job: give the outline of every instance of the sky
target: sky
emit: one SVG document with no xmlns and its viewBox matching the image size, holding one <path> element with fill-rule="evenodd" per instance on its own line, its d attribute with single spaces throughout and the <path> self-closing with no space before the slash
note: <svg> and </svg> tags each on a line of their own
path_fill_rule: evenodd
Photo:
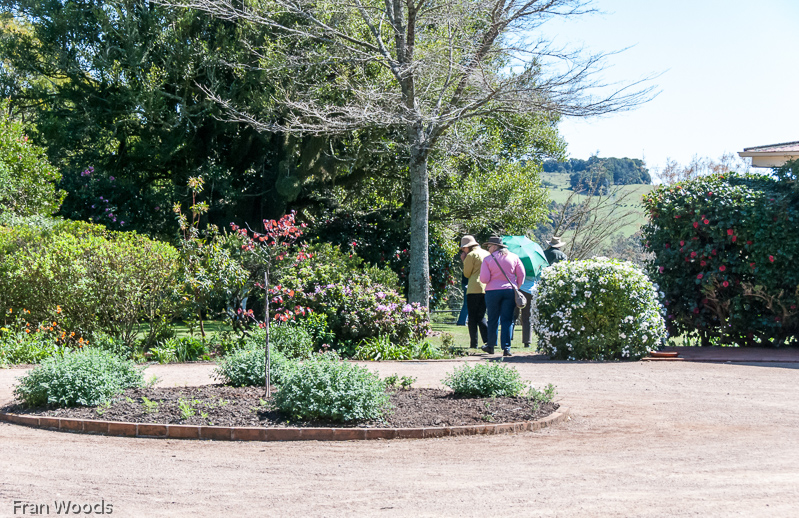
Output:
<svg viewBox="0 0 799 518">
<path fill-rule="evenodd" d="M 667 0 L 595 0 L 591 5 L 603 13 L 548 21 L 540 29 L 558 44 L 584 47 L 587 52 L 611 52 L 627 48 L 623 53 L 609 56 L 602 77 L 606 82 L 628 82 L 659 74 L 652 82 L 660 93 L 653 100 L 633 110 L 590 119 L 564 119 L 559 130 L 567 142 L 569 157 L 584 159 L 594 155 L 645 159 L 650 171 L 662 168 L 668 158 L 686 165 L 694 155 L 716 159 L 726 152 L 737 152 L 749 147 L 799 140 L 799 0 Z"/>
</svg>

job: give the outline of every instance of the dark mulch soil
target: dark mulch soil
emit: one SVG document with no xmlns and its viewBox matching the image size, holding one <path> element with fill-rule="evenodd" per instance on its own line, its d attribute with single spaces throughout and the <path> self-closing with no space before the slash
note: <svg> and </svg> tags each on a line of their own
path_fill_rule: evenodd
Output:
<svg viewBox="0 0 799 518">
<path fill-rule="evenodd" d="M 328 421 L 290 421 L 271 407 L 271 402 L 264 397 L 263 388 L 239 388 L 220 385 L 198 387 L 151 388 L 133 389 L 114 399 L 109 407 L 84 407 L 60 409 L 28 408 L 17 405 L 6 407 L 3 411 L 24 414 L 34 414 L 42 416 L 150 423 L 231 426 L 299 427 L 344 426 L 414 428 L 418 427 L 471 425 L 475 424 L 517 422 L 544 418 L 560 406 L 556 403 L 539 404 L 524 397 L 510 398 L 469 398 L 457 397 L 450 391 L 438 389 L 415 389 L 394 391 L 391 395 L 392 412 L 383 421 L 342 424 Z"/>
</svg>

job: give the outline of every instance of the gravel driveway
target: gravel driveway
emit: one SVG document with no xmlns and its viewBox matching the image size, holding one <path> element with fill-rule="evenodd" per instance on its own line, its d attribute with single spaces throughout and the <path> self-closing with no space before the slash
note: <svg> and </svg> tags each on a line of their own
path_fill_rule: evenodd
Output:
<svg viewBox="0 0 799 518">
<path fill-rule="evenodd" d="M 113 515 L 137 517 L 320 516 L 554 516 L 565 517 L 755 516 L 799 517 L 799 363 L 727 364 L 679 362 L 597 363 L 537 362 L 518 355 L 510 360 L 536 386 L 557 384 L 560 402 L 571 409 L 572 421 L 546 430 L 515 435 L 451 437 L 442 439 L 327 443 L 243 443 L 134 439 L 67 434 L 0 423 L 0 516 L 14 516 L 14 501 L 49 505 L 51 515 L 56 515 L 55 501 L 113 505 Z M 371 364 L 384 375 L 396 373 L 418 377 L 417 386 L 435 387 L 456 362 L 416 362 Z M 167 386 L 206 384 L 212 366 L 198 364 L 150 367 Z M 21 369 L 0 370 L 0 401 L 9 401 L 14 377 L 22 373 Z"/>
</svg>

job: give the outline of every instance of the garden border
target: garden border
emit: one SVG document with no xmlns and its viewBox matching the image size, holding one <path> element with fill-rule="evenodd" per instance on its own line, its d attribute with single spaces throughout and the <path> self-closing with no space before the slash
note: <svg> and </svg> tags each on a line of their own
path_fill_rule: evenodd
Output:
<svg viewBox="0 0 799 518">
<path fill-rule="evenodd" d="M 488 435 L 539 430 L 570 419 L 570 409 L 562 406 L 542 420 L 509 423 L 442 427 L 406 428 L 286 428 L 235 427 L 153 424 L 34 416 L 0 412 L 0 421 L 36 428 L 67 432 L 115 436 L 148 438 L 240 441 L 299 441 L 303 440 L 334 441 L 387 439 L 415 439 L 467 435 Z"/>
</svg>

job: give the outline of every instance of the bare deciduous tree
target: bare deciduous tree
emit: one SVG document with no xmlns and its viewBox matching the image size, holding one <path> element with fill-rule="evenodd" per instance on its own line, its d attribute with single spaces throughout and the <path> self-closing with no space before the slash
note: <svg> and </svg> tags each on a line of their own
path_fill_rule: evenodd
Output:
<svg viewBox="0 0 799 518">
<path fill-rule="evenodd" d="M 568 244 L 564 251 L 569 258 L 573 260 L 590 258 L 604 247 L 612 236 L 616 235 L 624 227 L 635 222 L 642 214 L 639 197 L 634 191 L 624 190 L 622 186 L 613 186 L 607 191 L 598 187 L 578 189 L 572 192 L 559 210 L 551 215 L 553 235 L 562 236 Z"/>
<path fill-rule="evenodd" d="M 735 171 L 742 173 L 747 173 L 751 167 L 751 159 L 743 159 L 732 153 L 725 153 L 717 160 L 706 157 L 700 157 L 696 154 L 687 165 L 683 165 L 668 157 L 665 165 L 662 169 L 654 171 L 654 174 L 662 183 L 671 184 L 705 175 L 724 173 Z"/>
<path fill-rule="evenodd" d="M 272 101 L 273 111 L 251 112 L 226 100 L 223 93 L 208 91 L 225 109 L 230 120 L 244 121 L 261 130 L 304 134 L 336 135 L 372 127 L 401 128 L 411 187 L 411 226 L 410 301 L 429 305 L 428 223 L 430 202 L 428 162 L 432 149 L 459 148 L 442 143 L 456 136 L 459 121 L 501 113 L 550 113 L 582 117 L 629 109 L 651 98 L 651 88 L 640 88 L 640 82 L 624 85 L 602 85 L 595 78 L 606 56 L 556 48 L 536 35 L 536 29 L 549 18 L 579 15 L 589 11 L 581 0 L 156 0 L 160 3 L 199 10 L 218 17 L 262 28 L 270 34 L 264 45 L 251 45 L 262 66 L 291 71 L 292 82 L 277 89 Z"/>
</svg>

